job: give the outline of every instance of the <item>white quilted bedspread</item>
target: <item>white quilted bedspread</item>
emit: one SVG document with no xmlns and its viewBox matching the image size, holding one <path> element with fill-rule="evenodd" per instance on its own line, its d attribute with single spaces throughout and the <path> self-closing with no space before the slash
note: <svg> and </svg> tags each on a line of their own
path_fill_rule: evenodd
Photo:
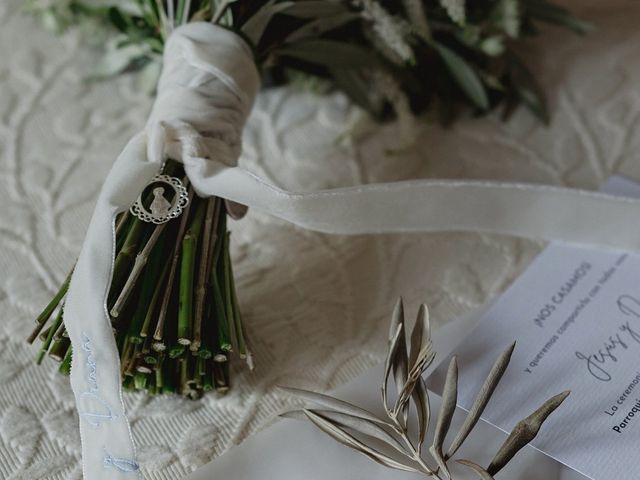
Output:
<svg viewBox="0 0 640 480">
<path fill-rule="evenodd" d="M 533 241 L 477 234 L 446 234 L 343 237 L 309 233 L 254 211 L 233 226 L 233 250 L 240 299 L 252 338 L 258 368 L 252 374 L 236 368 L 234 391 L 222 399 L 208 396 L 196 402 L 175 398 L 126 395 L 126 402 L 146 479 L 178 479 L 269 423 L 286 402 L 273 388 L 280 383 L 324 390 L 349 380 L 383 358 L 388 316 L 396 297 L 402 293 L 413 312 L 421 300 L 430 303 L 436 323 L 443 323 L 499 294 L 543 246 Z M 125 141 L 143 125 L 152 100 L 137 90 L 133 76 L 102 83 L 86 83 L 98 55 L 82 46 L 75 34 L 56 39 L 22 13 L 20 0 L 1 0 L 0 15 L 0 479 L 80 478 L 78 426 L 70 386 L 51 360 L 38 368 L 33 361 L 36 349 L 24 343 L 34 319 L 69 270 L 78 251 L 101 181 Z M 398 143 L 398 126 L 367 124 L 340 94 L 322 98 L 281 88 L 260 94 L 246 132 L 245 151 L 241 161 L 253 171 L 288 189 L 306 190 L 392 180 L 432 177 L 514 180 L 595 188 L 614 171 L 640 178 L 640 2 L 574 2 L 575 8 L 599 27 L 586 40 L 553 29 L 526 48 L 549 96 L 554 122 L 547 129 L 523 110 L 505 124 L 496 117 L 464 120 L 446 131 L 428 123 L 420 126 L 419 142 L 410 147 Z M 512 471 L 510 478 L 527 478 L 524 472 Z"/>
</svg>

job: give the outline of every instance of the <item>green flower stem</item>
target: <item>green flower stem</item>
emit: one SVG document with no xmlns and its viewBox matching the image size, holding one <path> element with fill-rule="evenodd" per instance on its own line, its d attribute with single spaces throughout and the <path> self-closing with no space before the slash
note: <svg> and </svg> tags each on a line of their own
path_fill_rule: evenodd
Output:
<svg viewBox="0 0 640 480">
<path fill-rule="evenodd" d="M 202 357 L 198 357 L 196 360 L 196 375 L 201 376 L 205 375 L 206 371 L 206 363 L 207 363 Z"/>
<path fill-rule="evenodd" d="M 139 373 L 150 374 L 154 371 L 153 370 L 152 366 L 147 363 L 144 359 L 141 359 L 137 362 L 135 370 Z"/>
<path fill-rule="evenodd" d="M 206 202 L 198 202 L 194 216 L 190 226 L 185 234 L 182 244 L 182 257 L 180 274 L 179 297 L 178 324 L 178 342 L 183 345 L 188 345 L 192 342 L 193 322 L 193 289 L 194 273 L 197 251 L 197 246 L 205 214 Z"/>
<path fill-rule="evenodd" d="M 136 367 L 139 361 L 141 353 L 141 344 L 137 343 L 138 344 L 134 344 L 130 358 L 124 372 L 124 375 L 129 376 L 134 376 L 136 372 Z"/>
<path fill-rule="evenodd" d="M 225 393 L 229 390 L 231 386 L 230 377 L 230 362 L 226 362 L 222 364 L 221 363 L 223 375 L 225 385 L 223 386 L 221 385 L 219 389 L 218 387 L 218 392 L 221 393 Z"/>
<path fill-rule="evenodd" d="M 70 344 L 69 347 L 59 368 L 60 372 L 66 375 L 70 375 L 72 356 L 72 347 Z"/>
<path fill-rule="evenodd" d="M 205 373 L 202 379 L 202 388 L 204 392 L 212 391 L 214 387 L 213 384 L 213 367 L 211 362 L 205 362 Z"/>
<path fill-rule="evenodd" d="M 145 356 L 145 357 L 151 353 L 152 340 L 150 336 L 141 337 L 144 339 L 143 342 L 142 350 L 141 351 L 143 356 Z"/>
<path fill-rule="evenodd" d="M 185 13 L 185 0 L 178 0 L 177 5 L 177 7 L 175 11 L 175 22 L 176 26 L 178 26 L 182 24 Z"/>
<path fill-rule="evenodd" d="M 140 333 L 141 337 L 152 339 L 149 333 L 151 329 L 151 324 L 154 319 L 157 321 L 157 316 L 153 315 L 157 311 L 156 307 L 161 295 L 165 288 L 165 281 L 170 267 L 170 263 L 166 262 L 164 258 L 160 260 L 163 265 L 161 276 L 156 281 L 154 293 L 149 304 Z"/>
<path fill-rule="evenodd" d="M 228 322 L 226 316 L 224 305 L 224 301 L 221 290 L 216 269 L 212 273 L 213 301 L 215 312 L 214 320 L 217 327 L 217 334 L 218 348 L 220 352 L 228 352 L 232 350 L 232 345 L 229 336 Z"/>
<path fill-rule="evenodd" d="M 121 364 L 121 368 L 125 369 L 124 368 L 128 362 L 128 360 L 132 353 L 133 348 L 133 344 L 131 343 L 126 335 L 121 335 L 121 344 L 118 345 L 120 353 Z"/>
<path fill-rule="evenodd" d="M 135 389 L 140 390 L 145 389 L 147 384 L 148 378 L 148 373 L 136 372 L 134 375 L 134 385 Z"/>
<path fill-rule="evenodd" d="M 229 252 L 230 248 L 230 232 L 227 232 L 224 238 L 224 244 L 222 254 L 222 266 L 221 264 L 223 283 L 222 281 L 224 299 L 225 317 L 233 351 L 239 352 L 239 346 L 237 342 L 238 335 L 237 337 L 236 327 L 234 319 L 235 316 L 233 299 L 231 285 L 232 281 L 230 277 L 230 256 Z"/>
<path fill-rule="evenodd" d="M 137 281 L 145 266 L 156 244 L 161 237 L 164 230 L 167 224 L 163 223 L 155 226 L 143 249 L 135 257 L 133 266 L 127 279 L 119 294 L 114 306 L 109 310 L 112 317 L 117 318 L 122 310 L 124 306 L 135 286 Z"/>
<path fill-rule="evenodd" d="M 229 361 L 229 357 L 227 353 L 219 352 L 213 357 L 213 361 L 217 363 L 224 363 L 228 361 Z"/>
<path fill-rule="evenodd" d="M 214 275 L 215 269 L 219 262 L 224 245 L 224 240 L 227 230 L 227 218 L 226 211 L 221 206 L 219 216 L 218 214 L 217 231 L 215 245 L 213 250 L 213 254 L 210 259 L 210 267 L 212 272 L 211 275 Z"/>
<path fill-rule="evenodd" d="M 145 269 L 140 293 L 138 297 L 138 302 L 135 311 L 128 329 L 129 340 L 133 343 L 142 343 L 144 337 L 141 333 L 147 316 L 153 316 L 153 307 L 151 304 L 157 286 L 165 263 L 164 258 L 164 236 L 162 233 L 166 224 L 157 226 L 143 251 L 137 257 L 135 270 L 140 265 L 148 264 Z M 128 281 L 135 281 L 139 273 L 132 272 Z"/>
<path fill-rule="evenodd" d="M 226 361 L 227 357 L 223 352 L 227 352 L 232 350 L 232 346 L 229 335 L 229 329 L 224 306 L 223 289 L 220 278 L 224 276 L 222 258 L 226 235 L 226 213 L 222 207 L 221 212 L 218 218 L 217 232 L 215 246 L 212 257 L 210 261 L 211 270 L 209 278 L 210 282 L 210 291 L 212 308 L 209 314 L 209 319 L 208 323 L 214 327 L 213 331 L 210 335 L 216 341 L 217 351 L 214 360 L 219 361 Z"/>
<path fill-rule="evenodd" d="M 40 324 L 44 324 L 48 320 L 55 309 L 67 293 L 73 269 L 69 273 L 58 291 L 53 298 L 45 308 L 41 314 L 37 317 L 36 322 Z"/>
<path fill-rule="evenodd" d="M 181 357 L 185 353 L 186 349 L 185 345 L 177 344 L 171 347 L 168 354 L 171 359 L 175 359 Z"/>
<path fill-rule="evenodd" d="M 200 357 L 206 360 L 206 359 L 210 359 L 213 355 L 212 349 L 207 346 L 201 346 L 201 347 L 198 351 L 193 353 L 196 354 Z"/>
<path fill-rule="evenodd" d="M 70 339 L 63 337 L 54 340 L 50 349 L 49 350 L 49 356 L 55 360 L 60 362 L 65 358 L 66 353 L 70 346 Z"/>
<path fill-rule="evenodd" d="M 124 390 L 126 391 L 130 391 L 134 390 L 133 378 L 131 377 L 124 377 L 122 381 L 122 385 Z"/>
<path fill-rule="evenodd" d="M 230 248 L 227 248 L 225 252 L 226 256 L 226 268 L 231 300 L 231 306 L 233 322 L 235 327 L 236 342 L 238 346 L 238 353 L 241 359 L 246 359 L 251 369 L 253 368 L 251 360 L 251 355 L 247 347 L 246 336 L 244 330 L 238 301 L 236 291 L 232 264 L 230 256 Z"/>
<path fill-rule="evenodd" d="M 158 358 L 150 354 L 148 354 L 144 356 L 144 360 L 146 364 L 153 366 L 154 371 L 157 368 Z"/>
<path fill-rule="evenodd" d="M 60 308 L 58 312 L 57 316 L 52 326 L 48 329 L 48 333 L 46 338 L 40 348 L 37 358 L 36 363 L 40 365 L 46 353 L 50 346 L 54 335 L 56 331 L 62 324 L 63 312 L 63 308 Z"/>
<path fill-rule="evenodd" d="M 159 392 L 163 391 L 164 383 L 164 355 L 160 354 L 158 358 L 155 367 L 155 385 Z"/>
<path fill-rule="evenodd" d="M 134 352 L 135 348 L 134 344 L 129 341 L 128 337 L 126 337 L 123 348 L 121 356 L 121 365 L 122 375 L 124 376 L 132 370 L 131 364 L 134 362 Z"/>
<path fill-rule="evenodd" d="M 36 339 L 55 309 L 60 303 L 66 294 L 67 293 L 73 269 L 68 275 L 58 291 L 36 320 L 36 326 L 27 339 L 27 342 L 31 344 Z"/>
<path fill-rule="evenodd" d="M 119 298 L 120 293 L 126 282 L 130 271 L 134 263 L 147 229 L 148 224 L 136 218 L 131 221 L 131 226 L 124 241 L 122 248 L 117 255 L 115 260 L 111 285 L 109 295 L 109 299 L 110 311 L 114 302 Z"/>
<path fill-rule="evenodd" d="M 215 350 L 216 326 L 216 322 L 211 313 L 214 309 L 213 304 L 211 274 L 215 267 L 216 260 L 215 255 L 220 236 L 218 232 L 221 221 L 221 217 L 225 216 L 222 199 L 216 197 L 212 223 L 209 229 L 210 233 L 209 244 L 206 259 L 206 266 L 204 284 L 205 294 L 202 315 L 203 328 L 202 337 L 202 345 L 197 353 L 205 359 L 211 358 Z"/>
<path fill-rule="evenodd" d="M 61 340 L 59 339 L 65 338 L 69 338 L 68 331 L 67 333 L 66 328 L 63 321 L 63 323 L 59 329 L 58 327 L 58 329 L 54 335 L 54 341 Z"/>
<path fill-rule="evenodd" d="M 115 228 L 116 247 L 116 251 L 120 251 L 123 242 L 126 237 L 126 233 L 129 228 L 129 222 L 131 215 L 128 210 L 120 214 L 117 218 Z"/>
<path fill-rule="evenodd" d="M 176 377 L 176 366 L 174 362 L 165 361 L 163 365 L 162 372 L 162 393 L 175 393 L 176 391 L 177 378 Z"/>
<path fill-rule="evenodd" d="M 188 367 L 186 359 L 183 358 L 178 361 L 179 369 L 179 384 L 181 393 L 185 393 L 188 389 Z"/>
<path fill-rule="evenodd" d="M 227 392 L 229 388 L 229 365 L 228 361 L 223 363 L 214 363 L 213 368 L 214 380 L 216 391 L 221 394 L 223 394 Z"/>
<path fill-rule="evenodd" d="M 52 328 L 53 327 L 49 326 L 40 333 L 39 338 L 42 342 L 44 342 L 48 336 L 52 329 Z"/>
<path fill-rule="evenodd" d="M 154 345 L 154 349 L 166 348 L 166 344 L 162 342 L 165 337 L 164 328 L 167 314 L 174 289 L 174 282 L 180 257 L 181 245 L 186 228 L 191 209 L 195 196 L 193 189 L 189 187 L 189 202 L 182 214 L 173 252 L 173 256 L 165 289 L 162 301 L 158 315 L 158 319 L 153 337 L 156 342 Z"/>
<path fill-rule="evenodd" d="M 192 356 L 187 359 L 188 372 L 189 378 L 188 384 L 196 389 L 200 389 L 201 387 L 200 377 L 198 365 L 198 361 L 201 360 L 199 357 L 194 357 Z"/>
<path fill-rule="evenodd" d="M 209 258 L 210 246 L 212 238 L 212 228 L 214 221 L 214 216 L 216 212 L 218 203 L 215 197 L 211 197 L 206 200 L 206 209 L 202 239 L 199 250 L 200 250 L 198 274 L 195 295 L 194 327 L 193 330 L 193 341 L 190 348 L 193 351 L 198 351 L 202 343 L 202 326 L 206 293 L 207 289 L 207 274 L 210 261 Z"/>
<path fill-rule="evenodd" d="M 226 12 L 229 7 L 234 0 L 224 0 L 220 3 L 211 20 L 212 23 L 217 24 Z"/>
</svg>

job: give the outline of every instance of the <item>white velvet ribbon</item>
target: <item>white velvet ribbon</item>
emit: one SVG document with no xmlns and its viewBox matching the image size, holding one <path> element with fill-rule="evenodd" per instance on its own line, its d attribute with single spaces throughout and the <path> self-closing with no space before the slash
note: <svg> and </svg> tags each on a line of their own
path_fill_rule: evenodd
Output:
<svg viewBox="0 0 640 480">
<path fill-rule="evenodd" d="M 462 181 L 413 181 L 371 185 L 306 193 L 294 193 L 281 190 L 237 166 L 243 127 L 259 85 L 259 77 L 249 48 L 240 37 L 225 29 L 205 23 L 191 23 L 175 30 L 167 42 L 158 96 L 145 130 L 135 135 L 117 159 L 102 188 L 72 279 L 66 304 L 65 322 L 74 350 L 71 380 L 80 418 L 84 476 L 88 479 L 125 479 L 140 475 L 131 433 L 122 402 L 119 357 L 105 304 L 111 278 L 115 245 L 113 222 L 116 213 L 128 209 L 168 157 L 182 161 L 191 183 L 200 195 L 215 195 L 244 204 L 308 229 L 335 234 L 448 231 L 481 231 L 634 250 L 640 249 L 640 201 L 584 191 L 536 185 Z"/>
</svg>

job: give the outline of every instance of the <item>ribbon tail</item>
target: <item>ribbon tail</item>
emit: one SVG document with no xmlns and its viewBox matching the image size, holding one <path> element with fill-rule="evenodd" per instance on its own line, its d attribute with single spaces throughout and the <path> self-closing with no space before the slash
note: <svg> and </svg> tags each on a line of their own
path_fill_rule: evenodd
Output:
<svg viewBox="0 0 640 480">
<path fill-rule="evenodd" d="M 69 334 L 73 350 L 71 381 L 80 419 L 84 479 L 129 479 L 138 475 L 137 470 L 105 469 L 104 452 L 108 451 L 135 465 L 135 451 L 122 400 L 119 356 L 106 306 L 106 300 L 110 285 L 114 260 L 114 219 L 117 212 L 127 209 L 160 168 L 159 163 L 147 161 L 146 134 L 140 133 L 129 142 L 114 164 L 101 190 L 71 281 L 65 305 L 65 326 Z"/>
<path fill-rule="evenodd" d="M 287 192 L 238 167 L 229 167 L 200 158 L 184 159 L 186 171 L 196 191 L 202 195 L 216 195 L 251 207 L 307 229 L 328 233 L 345 235 L 375 233 L 426 232 L 459 231 L 493 233 L 552 241 L 562 241 L 575 244 L 636 251 L 640 249 L 640 200 L 575 189 L 531 184 L 467 181 L 422 180 L 376 184 L 306 193 Z"/>
</svg>

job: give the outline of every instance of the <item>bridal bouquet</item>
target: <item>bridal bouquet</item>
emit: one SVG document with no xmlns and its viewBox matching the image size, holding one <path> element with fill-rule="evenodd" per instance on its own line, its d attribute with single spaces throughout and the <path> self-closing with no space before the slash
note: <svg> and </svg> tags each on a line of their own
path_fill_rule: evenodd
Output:
<svg viewBox="0 0 640 480">
<path fill-rule="evenodd" d="M 121 380 L 125 389 L 146 390 L 153 394 L 176 392 L 194 399 L 208 391 L 225 392 L 230 386 L 229 363 L 233 354 L 253 365 L 234 283 L 227 218 L 240 219 L 247 211 L 245 206 L 216 196 L 202 197 L 205 183 L 194 186 L 185 157 L 214 158 L 233 165 L 239 155 L 242 126 L 258 83 L 252 72 L 259 72 L 263 85 L 297 82 L 325 89 L 339 89 L 378 119 L 394 116 L 406 123 L 429 111 L 446 124 L 465 110 L 479 115 L 500 108 L 506 116 L 520 103 L 545 122 L 548 114 L 541 90 L 516 50 L 526 37 L 538 34 L 541 23 L 557 24 L 582 34 L 590 27 L 563 8 L 544 0 L 492 0 L 469 2 L 462 0 L 269 0 L 30 0 L 27 7 L 42 17 L 46 24 L 60 31 L 78 24 L 95 40 L 105 40 L 107 47 L 98 75 L 109 75 L 136 70 L 156 90 L 157 98 L 144 139 L 136 137 L 126 149 L 138 152 L 146 148 L 149 156 L 161 160 L 150 183 L 114 166 L 113 176 L 136 185 L 137 191 L 127 211 L 108 211 L 115 216 L 113 252 L 87 249 L 88 258 L 113 254 L 110 287 L 103 301 L 119 355 Z M 40 341 L 38 364 L 46 357 L 59 361 L 61 373 L 70 373 L 73 344 L 66 312 L 71 273 L 39 317 L 29 342 Z M 91 395 L 98 395 L 91 335 L 76 330 L 85 355 Z M 241 88 L 228 80 L 238 67 L 231 64 L 237 55 L 253 58 L 254 65 L 237 75 Z M 234 37 L 233 41 L 206 39 L 213 25 Z M 114 183 L 114 198 L 129 199 L 131 191 Z M 88 266 L 79 275 L 83 278 L 93 272 Z"/>
</svg>

